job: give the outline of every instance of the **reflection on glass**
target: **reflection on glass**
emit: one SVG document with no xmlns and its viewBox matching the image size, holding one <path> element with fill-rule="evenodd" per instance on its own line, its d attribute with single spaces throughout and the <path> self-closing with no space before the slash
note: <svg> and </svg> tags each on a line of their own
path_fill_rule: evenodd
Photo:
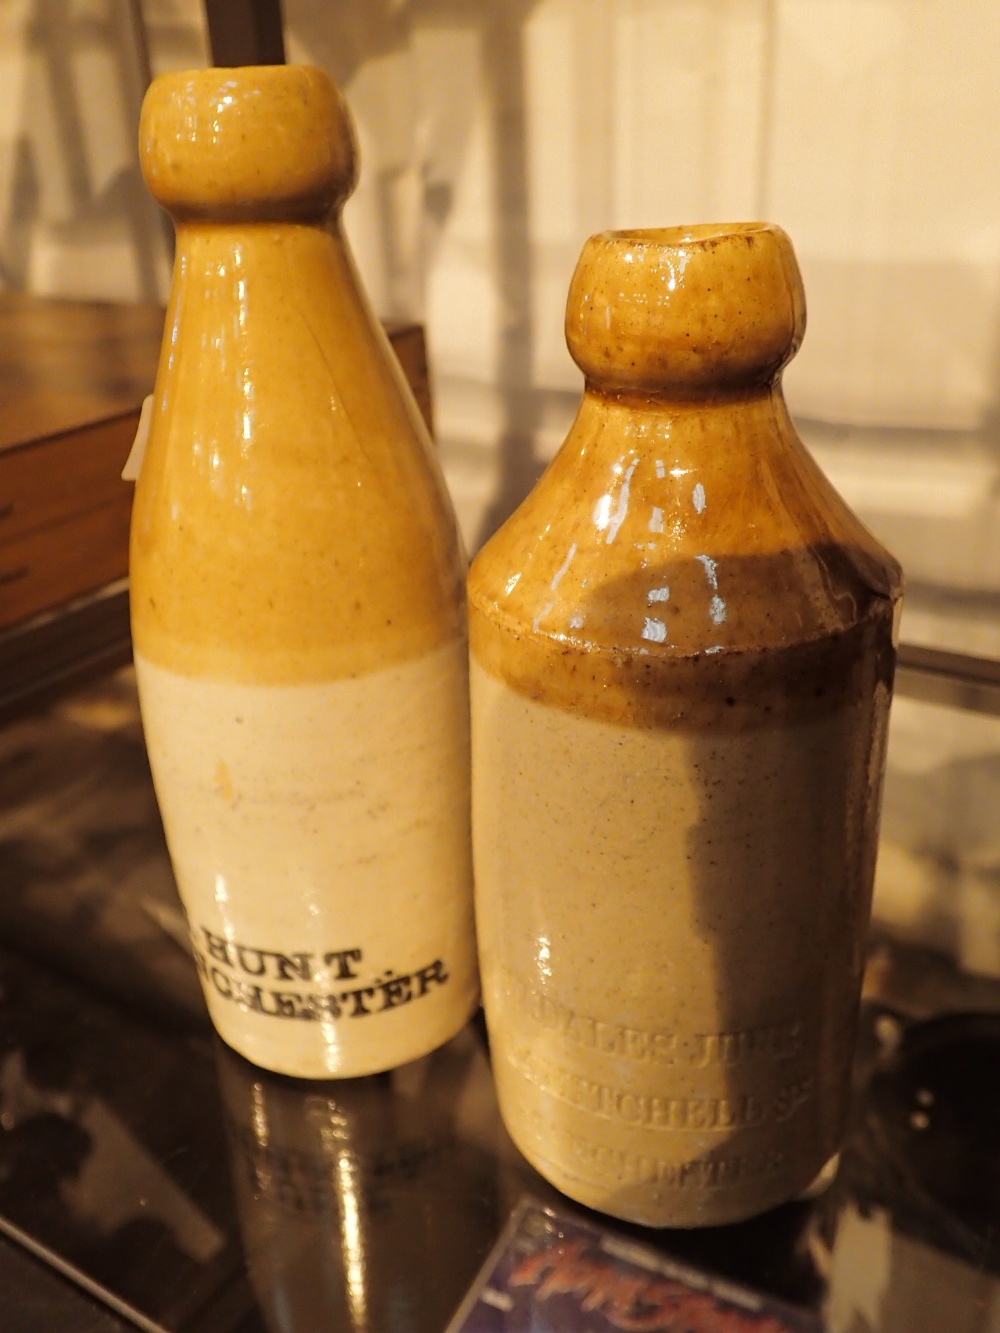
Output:
<svg viewBox="0 0 1000 1333">
<path fill-rule="evenodd" d="M 217 1062 L 243 1245 L 249 1276 L 267 1326 L 273 1333 L 320 1329 L 372 1330 L 393 1328 L 440 1333 L 471 1283 L 503 1220 L 495 1156 L 482 1146 L 492 1127 L 469 1123 L 468 1107 L 479 1102 L 473 1086 L 488 1075 L 484 1053 L 468 1030 L 435 1054 L 395 1071 L 361 1079 L 324 1082 L 299 1081 L 259 1071 L 218 1042 Z"/>
</svg>

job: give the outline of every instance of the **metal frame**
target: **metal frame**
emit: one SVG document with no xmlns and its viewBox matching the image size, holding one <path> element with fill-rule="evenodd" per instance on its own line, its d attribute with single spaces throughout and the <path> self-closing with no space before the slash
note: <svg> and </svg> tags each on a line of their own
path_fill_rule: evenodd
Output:
<svg viewBox="0 0 1000 1333">
<path fill-rule="evenodd" d="M 205 10 L 213 65 L 227 67 L 285 63 L 282 13 L 280 0 L 205 0 Z"/>
</svg>

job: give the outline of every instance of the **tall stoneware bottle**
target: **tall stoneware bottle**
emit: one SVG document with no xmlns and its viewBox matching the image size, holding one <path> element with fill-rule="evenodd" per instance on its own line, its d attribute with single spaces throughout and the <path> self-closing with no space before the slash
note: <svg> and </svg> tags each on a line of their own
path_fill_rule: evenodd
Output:
<svg viewBox="0 0 1000 1333">
<path fill-rule="evenodd" d="M 329 79 L 311 67 L 270 67 L 174 74 L 153 82 L 142 111 L 139 149 L 147 185 L 176 223 L 177 253 L 148 445 L 136 489 L 131 542 L 131 620 L 143 722 L 158 799 L 212 1018 L 222 1038 L 251 1061 L 281 1073 L 316 1077 L 366 1074 L 417 1057 L 455 1034 L 476 1003 L 468 811 L 468 708 L 462 555 L 453 514 L 420 417 L 361 291 L 338 219 L 355 179 L 353 139 L 346 110 Z"/>
<path fill-rule="evenodd" d="M 570 351 L 587 378 L 582 404 L 565 444 L 530 496 L 478 556 L 469 575 L 473 718 L 473 817 L 480 958 L 495 1074 L 507 1128 L 536 1168 L 575 1200 L 650 1225 L 692 1226 L 736 1221 L 802 1192 L 837 1150 L 844 1117 L 873 873 L 901 572 L 835 493 L 798 439 L 783 402 L 779 375 L 804 334 L 804 298 L 792 247 L 781 229 L 758 224 L 601 234 L 587 242 L 571 285 L 565 326 Z"/>
</svg>

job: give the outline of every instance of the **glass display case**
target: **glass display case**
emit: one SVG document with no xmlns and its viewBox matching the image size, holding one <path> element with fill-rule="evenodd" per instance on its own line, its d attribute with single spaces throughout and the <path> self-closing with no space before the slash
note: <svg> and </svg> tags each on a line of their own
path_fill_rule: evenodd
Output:
<svg viewBox="0 0 1000 1333">
<path fill-rule="evenodd" d="M 1000 160 L 992 143 L 1000 104 L 1000 7 L 975 0 L 448 0 L 284 1 L 285 56 L 322 65 L 341 84 L 358 122 L 363 176 L 346 225 L 379 313 L 410 328 L 395 341 L 430 413 L 422 323 L 433 369 L 435 436 L 469 549 L 475 549 L 523 496 L 563 437 L 580 390 L 561 332 L 566 285 L 585 236 L 601 229 L 764 217 L 789 231 L 802 264 L 810 328 L 786 385 L 797 428 L 838 489 L 905 566 L 907 584 L 851 1126 L 836 1176 L 820 1193 L 733 1228 L 655 1233 L 588 1219 L 824 1321 L 831 1333 L 995 1333 L 1000 1323 L 1000 565 L 998 332 L 1000 317 Z M 260 1073 L 220 1046 L 208 1026 L 151 790 L 131 674 L 122 553 L 129 498 L 116 479 L 152 376 L 171 251 L 161 220 L 143 195 L 132 141 L 147 74 L 211 58 L 200 0 L 16 0 L 0 16 L 0 58 L 9 92 L 0 111 L 0 693 L 0 1325 L 11 1330 L 157 1330 L 444 1329 L 521 1198 L 565 1206 L 518 1155 L 499 1122 L 481 1021 L 431 1057 L 374 1079 L 304 1085 Z M 39 300 L 71 302 L 27 365 L 22 321 Z M 49 449 L 30 475 L 18 460 L 33 441 Z"/>
<path fill-rule="evenodd" d="M 5 887 L 0 899 L 0 1235 L 0 1312 L 8 1301 L 11 1329 L 50 1327 L 62 1301 L 65 1330 L 134 1326 L 177 1333 L 338 1328 L 443 1330 L 523 1197 L 581 1216 L 520 1158 L 500 1123 L 481 1019 L 433 1055 L 389 1073 L 358 1080 L 301 1082 L 258 1071 L 223 1046 L 210 1030 L 162 837 L 145 759 L 132 671 L 126 666 L 7 723 L 0 734 L 0 859 Z M 610 1236 L 652 1245 L 659 1254 L 821 1318 L 831 1333 L 931 1333 L 944 1327 L 989 1333 L 1000 1310 L 1000 1139 L 1000 981 L 961 969 L 949 955 L 875 931 L 869 949 L 850 1128 L 835 1178 L 820 1193 L 735 1226 L 688 1231 L 650 1230 L 587 1215 Z M 961 721 L 957 707 L 916 704 Z M 42 1313 L 26 1323 L 25 1289 Z M 890 787 L 890 810 L 910 794 Z"/>
</svg>

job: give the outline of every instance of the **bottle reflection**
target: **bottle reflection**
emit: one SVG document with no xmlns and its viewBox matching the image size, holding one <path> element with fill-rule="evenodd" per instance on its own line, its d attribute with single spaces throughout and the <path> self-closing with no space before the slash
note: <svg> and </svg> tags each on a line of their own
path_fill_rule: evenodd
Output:
<svg viewBox="0 0 1000 1333">
<path fill-rule="evenodd" d="M 260 1071 L 217 1042 L 217 1060 L 246 1264 L 265 1323 L 271 1333 L 300 1333 L 331 1329 L 370 1330 L 392 1328 L 440 1331 L 458 1306 L 496 1235 L 508 1204 L 497 1182 L 497 1161 L 488 1144 L 495 1130 L 489 1101 L 479 1095 L 479 1083 L 488 1077 L 485 1055 L 469 1030 L 432 1055 L 389 1073 L 359 1079 L 306 1083 Z"/>
</svg>

